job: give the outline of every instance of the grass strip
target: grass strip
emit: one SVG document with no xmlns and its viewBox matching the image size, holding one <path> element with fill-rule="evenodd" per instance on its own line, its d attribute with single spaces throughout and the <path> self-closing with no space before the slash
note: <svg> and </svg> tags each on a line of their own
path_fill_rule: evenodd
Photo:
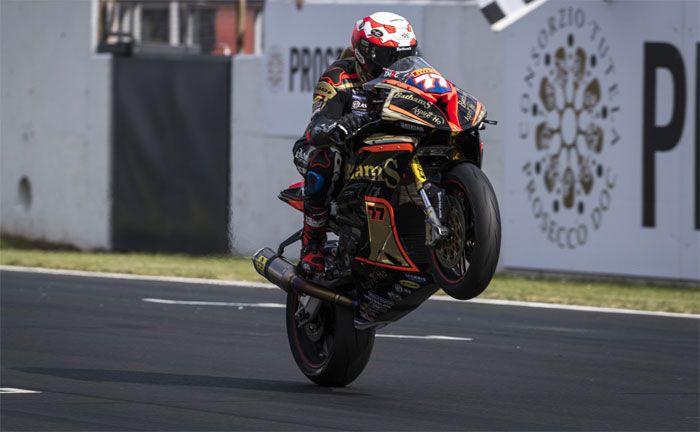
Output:
<svg viewBox="0 0 700 432">
<path fill-rule="evenodd" d="M 192 277 L 225 280 L 244 280 L 264 282 L 265 280 L 255 272 L 248 257 L 216 256 L 200 256 L 161 254 L 98 252 L 81 252 L 57 245 L 38 244 L 13 238 L 0 237 L 0 264 L 8 265 L 102 272 L 111 272 L 144 275 Z M 567 304 L 700 314 L 700 287 L 654 284 L 618 283 L 609 282 L 529 277 L 497 274 L 481 298 Z"/>
</svg>

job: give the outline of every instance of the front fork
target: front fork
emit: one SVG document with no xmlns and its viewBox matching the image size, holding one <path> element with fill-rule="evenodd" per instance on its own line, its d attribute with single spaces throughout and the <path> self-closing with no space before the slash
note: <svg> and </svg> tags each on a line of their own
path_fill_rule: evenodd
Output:
<svg viewBox="0 0 700 432">
<path fill-rule="evenodd" d="M 437 213 L 428 196 L 425 189 L 427 178 L 423 170 L 418 158 L 415 154 L 411 161 L 411 168 L 413 172 L 417 191 L 422 201 L 425 214 L 426 214 L 427 222 L 430 226 L 430 230 L 429 234 L 426 238 L 426 245 L 430 246 L 434 246 L 437 241 L 447 236 L 449 229 L 445 226 L 442 223 L 438 217 Z"/>
</svg>

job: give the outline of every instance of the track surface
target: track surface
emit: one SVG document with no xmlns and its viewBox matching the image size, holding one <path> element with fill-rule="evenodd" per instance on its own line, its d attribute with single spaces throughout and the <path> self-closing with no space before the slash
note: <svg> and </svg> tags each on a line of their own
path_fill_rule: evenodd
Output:
<svg viewBox="0 0 700 432">
<path fill-rule="evenodd" d="M 422 340 L 378 338 L 368 368 L 350 387 L 326 390 L 310 383 L 297 370 L 287 344 L 282 308 L 199 306 L 147 303 L 141 298 L 238 302 L 284 303 L 284 292 L 273 290 L 1 272 L 1 386 L 37 390 L 39 394 L 0 394 L 0 427 L 3 431 L 18 430 L 472 430 L 699 430 L 699 320 L 691 319 L 625 315 L 430 301 L 399 322 L 380 330 L 380 334 L 464 336 L 473 341 Z"/>
</svg>

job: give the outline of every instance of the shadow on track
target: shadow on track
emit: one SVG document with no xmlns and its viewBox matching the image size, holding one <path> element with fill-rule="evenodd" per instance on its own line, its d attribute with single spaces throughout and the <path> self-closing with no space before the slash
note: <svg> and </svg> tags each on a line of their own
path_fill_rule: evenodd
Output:
<svg viewBox="0 0 700 432">
<path fill-rule="evenodd" d="M 371 396 L 363 393 L 349 393 L 345 390 L 326 388 L 299 382 L 271 380 L 248 378 L 224 377 L 135 371 L 111 370 L 60 368 L 15 368 L 15 370 L 25 373 L 47 375 L 62 378 L 94 382 L 113 382 L 158 385 L 227 388 L 245 390 L 255 390 L 288 393 L 319 394 L 332 394 L 340 396 Z"/>
</svg>

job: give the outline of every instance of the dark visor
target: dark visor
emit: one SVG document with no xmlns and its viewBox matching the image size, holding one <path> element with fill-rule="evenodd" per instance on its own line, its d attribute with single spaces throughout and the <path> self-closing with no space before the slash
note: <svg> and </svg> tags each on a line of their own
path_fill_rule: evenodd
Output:
<svg viewBox="0 0 700 432">
<path fill-rule="evenodd" d="M 416 45 L 409 47 L 395 47 L 373 46 L 372 58 L 374 63 L 386 69 L 400 59 L 406 57 L 411 56 L 416 54 Z"/>
</svg>

